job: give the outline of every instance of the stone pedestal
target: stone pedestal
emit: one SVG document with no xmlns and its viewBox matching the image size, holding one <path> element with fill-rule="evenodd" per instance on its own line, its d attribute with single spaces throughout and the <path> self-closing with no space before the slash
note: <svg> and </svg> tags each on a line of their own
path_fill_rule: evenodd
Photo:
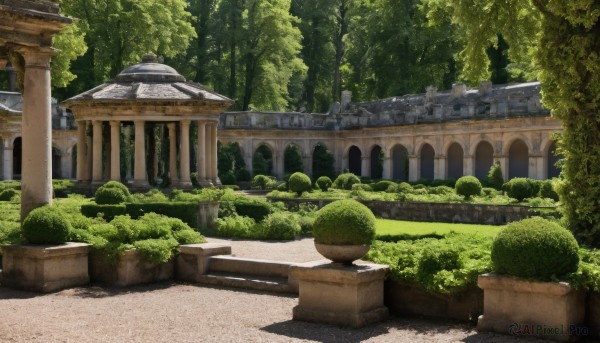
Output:
<svg viewBox="0 0 600 343">
<path fill-rule="evenodd" d="M 491 273 L 478 276 L 478 286 L 484 290 L 484 314 L 479 317 L 477 327 L 479 331 L 492 331 L 505 334 L 529 336 L 535 336 L 557 341 L 569 341 L 576 340 L 584 322 L 585 314 L 585 296 L 583 292 L 574 290 L 568 283 L 560 282 L 536 282 Z"/>
<path fill-rule="evenodd" d="M 92 281 L 103 283 L 113 286 L 124 287 L 147 283 L 158 282 L 172 279 L 174 275 L 174 259 L 163 263 L 157 263 L 148 261 L 142 258 L 141 254 L 136 249 L 127 250 L 114 262 L 107 261 L 105 257 L 97 254 L 90 255 L 90 273 Z"/>
<path fill-rule="evenodd" d="M 3 248 L 3 258 L 2 285 L 13 288 L 46 293 L 58 291 L 63 289 L 85 285 L 89 283 L 88 264 L 88 255 L 89 245 L 81 243 L 67 243 L 59 245 L 11 245 Z"/>
<path fill-rule="evenodd" d="M 385 265 L 369 264 L 346 266 L 319 261 L 290 267 L 290 278 L 297 281 L 299 286 L 299 303 L 293 310 L 293 319 L 298 320 L 332 324 L 359 328 L 382 320 L 388 317 L 389 313 L 384 304 L 384 278 L 390 267 Z"/>
<path fill-rule="evenodd" d="M 231 255 L 231 246 L 226 244 L 214 243 L 205 243 L 201 244 L 180 245 L 180 253 L 176 259 L 176 279 L 181 281 L 196 282 L 201 282 L 200 277 L 207 273 L 209 260 L 211 256 L 220 255 Z"/>
</svg>

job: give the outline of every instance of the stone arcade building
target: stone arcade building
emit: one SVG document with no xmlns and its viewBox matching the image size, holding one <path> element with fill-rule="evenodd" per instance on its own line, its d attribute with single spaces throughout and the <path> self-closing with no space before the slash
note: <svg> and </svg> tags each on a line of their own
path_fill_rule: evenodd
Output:
<svg viewBox="0 0 600 343">
<path fill-rule="evenodd" d="M 249 112 L 228 112 L 221 116 L 218 139 L 222 142 L 239 142 L 247 166 L 251 168 L 253 154 L 263 145 L 272 152 L 273 173 L 280 178 L 284 176 L 284 150 L 291 145 L 297 146 L 302 155 L 305 172 L 312 175 L 312 154 L 319 144 L 333 154 L 337 173 L 347 169 L 358 175 L 406 180 L 457 178 L 464 175 L 474 175 L 483 179 L 495 160 L 500 161 L 505 178 L 524 177 L 543 179 L 558 176 L 553 133 L 562 131 L 562 126 L 540 104 L 540 86 L 539 82 L 494 86 L 488 81 L 481 83 L 478 89 L 467 89 L 465 85 L 454 85 L 451 91 L 439 92 L 433 87 L 428 87 L 425 94 L 403 96 L 368 102 L 352 103 L 350 92 L 344 92 L 341 105 L 326 114 Z M 375 167 L 383 155 L 383 170 L 381 175 L 376 175 Z"/>
<path fill-rule="evenodd" d="M 53 177 L 76 178 L 84 185 L 99 184 L 109 179 L 120 180 L 119 139 L 141 137 L 146 122 L 163 123 L 168 129 L 169 142 L 169 172 L 173 185 L 184 188 L 190 186 L 190 168 L 193 161 L 186 157 L 192 149 L 189 136 L 190 125 L 199 125 L 197 155 L 199 178 L 205 185 L 218 183 L 216 164 L 216 124 L 219 119 L 218 139 L 223 143 L 239 142 L 247 167 L 251 170 L 253 156 L 260 146 L 268 147 L 273 157 L 273 175 L 284 177 L 284 151 L 291 145 L 297 146 L 302 153 L 305 172 L 312 175 L 313 152 L 319 144 L 333 154 L 337 173 L 347 169 L 358 175 L 406 180 L 456 178 L 465 175 L 485 176 L 494 160 L 501 161 L 504 178 L 527 177 L 543 179 L 557 176 L 554 133 L 563 129 L 540 104 L 540 86 L 538 82 L 495 86 L 485 81 L 476 89 L 468 89 L 463 85 L 455 85 L 452 90 L 439 92 L 433 87 L 428 87 L 426 94 L 408 95 L 367 102 L 352 102 L 350 92 L 344 92 L 341 104 L 324 114 L 313 113 L 229 112 L 219 114 L 233 102 L 196 84 L 189 83 L 172 68 L 155 62 L 152 56 L 146 56 L 146 61 L 128 68 L 113 80 L 66 101 L 65 105 L 73 110 L 79 131 L 74 131 L 74 121 L 62 109 L 53 109 Z M 2 92 L 0 96 L 0 132 L 3 154 L 1 179 L 7 180 L 18 174 L 19 149 L 20 123 L 18 93 Z M 136 187 L 147 188 L 145 145 L 142 139 L 136 139 L 133 182 Z M 377 165 L 383 157 L 383 172 L 377 176 Z M 75 154 L 79 164 L 75 169 Z M 103 138 L 102 132 L 111 133 Z"/>
</svg>

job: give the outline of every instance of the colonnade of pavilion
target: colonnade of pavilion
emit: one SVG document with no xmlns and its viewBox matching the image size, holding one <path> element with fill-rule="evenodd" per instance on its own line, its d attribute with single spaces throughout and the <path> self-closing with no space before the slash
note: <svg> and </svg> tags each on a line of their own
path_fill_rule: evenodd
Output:
<svg viewBox="0 0 600 343">
<path fill-rule="evenodd" d="M 109 180 L 121 181 L 121 162 L 120 153 L 121 133 L 124 125 L 122 121 L 114 120 L 107 121 L 97 120 L 79 120 L 77 124 L 77 151 L 82 153 L 77 153 L 77 182 L 84 184 L 90 181 L 92 186 L 96 186 Z M 186 189 L 192 187 L 191 176 L 190 147 L 190 128 L 192 120 L 183 119 L 175 122 L 166 122 L 169 140 L 168 161 L 169 168 L 168 173 L 172 186 Z M 197 164 L 198 182 L 203 185 L 214 185 L 218 183 L 217 166 L 217 122 L 208 120 L 195 120 L 198 126 L 197 145 Z M 134 137 L 133 182 L 132 189 L 145 189 L 149 187 L 146 160 L 147 154 L 145 140 L 145 129 L 147 121 L 141 120 L 134 120 Z M 110 127 L 110 137 L 109 142 L 103 142 L 103 128 L 107 122 Z M 108 180 L 105 178 L 104 169 L 108 170 Z M 109 146 L 105 151 L 103 159 L 103 148 Z M 179 155 L 179 169 L 177 163 Z M 179 128 L 179 141 L 177 135 Z"/>
</svg>

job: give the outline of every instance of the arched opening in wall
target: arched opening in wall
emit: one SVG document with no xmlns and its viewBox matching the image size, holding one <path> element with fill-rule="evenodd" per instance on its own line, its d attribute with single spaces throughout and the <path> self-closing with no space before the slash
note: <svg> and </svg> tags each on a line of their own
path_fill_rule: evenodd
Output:
<svg viewBox="0 0 600 343">
<path fill-rule="evenodd" d="M 76 179 L 77 177 L 77 145 L 76 145 L 72 147 L 71 152 L 72 150 L 71 157 L 71 177 L 72 179 Z"/>
<path fill-rule="evenodd" d="M 511 145 L 509 149 L 508 168 L 509 179 L 520 177 L 528 177 L 529 171 L 529 163 L 528 146 L 521 140 L 519 139 L 514 141 Z"/>
<path fill-rule="evenodd" d="M 22 156 L 22 141 L 21 137 L 19 137 L 14 140 L 13 145 L 13 179 L 18 180 L 22 179 L 21 178 Z"/>
<path fill-rule="evenodd" d="M 297 172 L 304 172 L 303 159 L 302 154 L 299 147 L 295 144 L 291 144 L 287 146 L 284 152 L 284 174 L 291 174 Z"/>
<path fill-rule="evenodd" d="M 434 166 L 435 152 L 432 146 L 426 143 L 421 149 L 420 158 L 420 179 L 425 180 L 434 180 Z"/>
<path fill-rule="evenodd" d="M 373 179 L 378 179 L 382 178 L 383 170 L 383 165 L 384 155 L 383 151 L 381 147 L 377 145 L 371 151 L 370 159 L 371 177 Z"/>
<path fill-rule="evenodd" d="M 331 178 L 335 177 L 334 160 L 333 154 L 331 154 L 323 144 L 317 144 L 313 150 L 312 159 L 312 176 L 315 180 L 322 176 L 327 176 Z"/>
<path fill-rule="evenodd" d="M 273 170 L 273 153 L 271 149 L 266 145 L 262 144 L 256 150 L 253 156 L 253 171 L 254 175 L 271 175 Z"/>
<path fill-rule="evenodd" d="M 358 176 L 362 176 L 362 154 L 359 148 L 355 146 L 352 146 L 349 150 L 348 155 L 349 167 L 349 171 L 354 174 Z"/>
<path fill-rule="evenodd" d="M 547 178 L 550 179 L 555 177 L 559 177 L 561 170 L 557 165 L 558 161 L 563 158 L 562 154 L 558 153 L 556 143 L 557 142 L 553 141 L 550 146 L 548 150 L 547 161 Z"/>
<path fill-rule="evenodd" d="M 463 163 L 464 153 L 462 147 L 457 143 L 453 143 L 449 148 L 447 154 L 447 178 L 453 179 L 457 179 L 463 176 Z"/>
<path fill-rule="evenodd" d="M 52 147 L 52 178 L 54 179 L 58 179 L 62 178 L 61 167 L 61 155 L 60 150 L 55 147 Z"/>
<path fill-rule="evenodd" d="M 493 163 L 493 157 L 494 151 L 492 145 L 486 141 L 481 141 L 477 146 L 475 154 L 475 175 L 478 179 L 483 180 L 487 175 Z"/>
<path fill-rule="evenodd" d="M 392 149 L 392 179 L 406 181 L 408 181 L 409 177 L 409 172 L 408 151 L 404 146 L 400 145 L 395 145 Z"/>
</svg>

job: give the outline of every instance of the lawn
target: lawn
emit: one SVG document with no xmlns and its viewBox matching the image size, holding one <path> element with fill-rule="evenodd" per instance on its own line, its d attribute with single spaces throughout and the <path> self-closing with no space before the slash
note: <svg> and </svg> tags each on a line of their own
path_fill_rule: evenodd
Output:
<svg viewBox="0 0 600 343">
<path fill-rule="evenodd" d="M 377 219 L 376 228 L 377 232 L 377 236 L 391 236 L 404 235 L 414 237 L 429 235 L 444 235 L 451 232 L 462 233 L 480 233 L 493 238 L 504 226 L 468 224 L 441 223 L 435 222 L 423 222 L 403 221 L 384 219 Z"/>
</svg>

